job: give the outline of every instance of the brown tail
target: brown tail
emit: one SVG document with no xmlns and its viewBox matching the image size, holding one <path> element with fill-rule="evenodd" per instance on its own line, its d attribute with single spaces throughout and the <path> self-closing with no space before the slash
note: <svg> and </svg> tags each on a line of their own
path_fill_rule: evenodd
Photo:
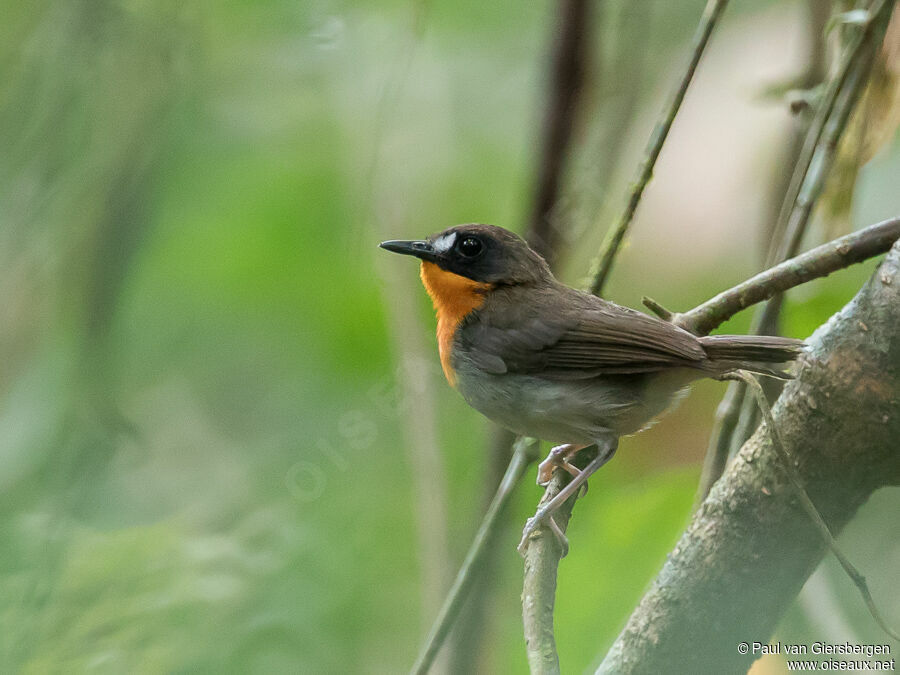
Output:
<svg viewBox="0 0 900 675">
<path fill-rule="evenodd" d="M 804 348 L 804 343 L 800 340 L 789 338 L 770 336 L 756 336 L 720 335 L 700 337 L 700 341 L 712 363 L 727 370 L 738 368 L 779 377 L 790 377 L 777 369 L 769 368 L 766 364 L 787 363 L 797 358 Z"/>
</svg>

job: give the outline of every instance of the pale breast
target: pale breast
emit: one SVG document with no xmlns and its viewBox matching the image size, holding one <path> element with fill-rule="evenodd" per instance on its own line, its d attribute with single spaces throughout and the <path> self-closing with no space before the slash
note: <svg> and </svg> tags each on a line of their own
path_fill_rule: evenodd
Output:
<svg viewBox="0 0 900 675">
<path fill-rule="evenodd" d="M 464 359 L 456 359 L 457 388 L 469 404 L 490 419 L 517 433 L 559 443 L 590 443 L 612 432 L 619 437 L 632 434 L 644 428 L 668 408 L 695 374 L 685 370 L 683 377 L 661 377 L 657 374 L 603 376 L 579 381 L 556 381 L 528 375 L 512 374 L 486 374 Z"/>
</svg>

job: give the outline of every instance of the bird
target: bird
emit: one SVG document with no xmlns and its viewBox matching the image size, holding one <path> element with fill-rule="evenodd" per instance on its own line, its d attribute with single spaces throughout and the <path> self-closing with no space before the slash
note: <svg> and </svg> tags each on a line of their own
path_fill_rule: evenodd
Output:
<svg viewBox="0 0 900 675">
<path fill-rule="evenodd" d="M 545 486 L 558 468 L 572 473 L 572 481 L 528 520 L 518 549 L 523 553 L 531 534 L 543 524 L 550 528 L 567 550 L 567 542 L 551 514 L 615 454 L 620 438 L 642 431 L 673 406 L 695 380 L 708 377 L 722 380 L 737 369 L 785 379 L 791 377 L 781 368 L 798 357 L 805 343 L 786 337 L 726 335 L 699 336 L 668 322 L 566 285 L 555 278 L 545 260 L 514 232 L 492 224 L 455 225 L 421 240 L 388 240 L 379 245 L 388 251 L 414 257 L 420 260 L 420 278 L 435 307 L 439 358 L 447 382 L 478 412 L 510 431 L 556 444 L 538 468 L 538 483 Z M 581 470 L 571 462 L 576 453 L 595 444 L 599 453 Z"/>
</svg>

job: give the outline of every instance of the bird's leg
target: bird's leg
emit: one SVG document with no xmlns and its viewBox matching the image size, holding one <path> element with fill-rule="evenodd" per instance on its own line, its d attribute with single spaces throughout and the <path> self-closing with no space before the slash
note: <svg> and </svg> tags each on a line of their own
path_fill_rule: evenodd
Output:
<svg viewBox="0 0 900 675">
<path fill-rule="evenodd" d="M 568 540 L 564 533 L 555 520 L 551 515 L 546 521 L 548 526 L 551 530 L 559 543 L 561 549 L 561 553 L 560 557 L 564 557 L 568 554 L 569 546 Z M 520 547 L 521 549 L 521 542 Z"/>
<path fill-rule="evenodd" d="M 611 459 L 615 454 L 618 443 L 618 438 L 611 438 L 597 442 L 599 451 L 596 457 L 555 496 L 537 510 L 534 516 L 527 520 L 518 549 L 520 554 L 524 555 L 530 535 L 548 519 L 552 520 L 552 514 L 570 497 L 577 492 L 589 477 Z M 568 543 L 557 523 L 553 521 L 550 527 L 560 541 L 564 556 L 568 549 Z"/>
<path fill-rule="evenodd" d="M 582 444 L 564 444 L 553 447 L 545 460 L 541 462 L 538 468 L 538 472 L 537 481 L 538 485 L 545 486 L 550 482 L 554 471 L 557 467 L 562 467 L 574 477 L 579 476 L 580 470 L 569 462 L 570 460 L 577 452 L 589 446 Z"/>
</svg>

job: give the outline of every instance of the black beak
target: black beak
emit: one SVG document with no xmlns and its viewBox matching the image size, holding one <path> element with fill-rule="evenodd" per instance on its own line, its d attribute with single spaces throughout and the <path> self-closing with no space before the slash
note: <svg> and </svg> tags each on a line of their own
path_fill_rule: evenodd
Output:
<svg viewBox="0 0 900 675">
<path fill-rule="evenodd" d="M 425 241 L 417 240 L 391 240 L 380 243 L 380 247 L 389 251 L 401 254 L 414 256 L 423 260 L 432 261 L 436 258 L 436 253 L 431 244 Z"/>
</svg>

